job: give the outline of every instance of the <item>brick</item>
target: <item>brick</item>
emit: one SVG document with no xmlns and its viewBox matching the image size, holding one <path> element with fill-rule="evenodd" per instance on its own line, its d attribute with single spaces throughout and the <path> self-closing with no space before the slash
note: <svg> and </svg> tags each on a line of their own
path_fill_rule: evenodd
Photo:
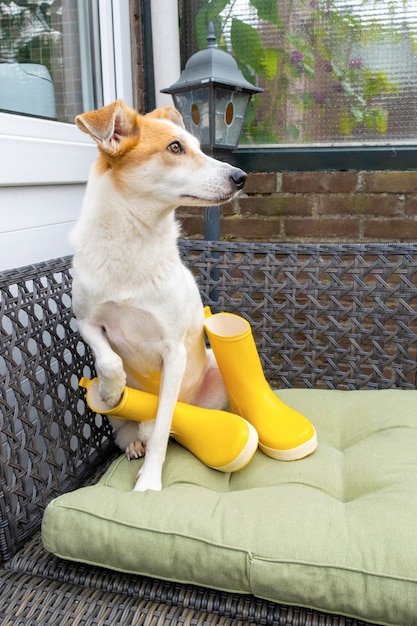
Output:
<svg viewBox="0 0 417 626">
<path fill-rule="evenodd" d="M 176 217 L 180 224 L 185 224 L 185 228 L 194 228 L 193 224 L 198 225 L 204 221 L 204 207 L 197 207 L 179 207 L 176 211 Z M 220 213 L 221 217 L 225 215 L 233 215 L 237 212 L 241 212 L 237 203 L 235 206 L 234 201 L 220 206 Z"/>
<path fill-rule="evenodd" d="M 311 215 L 313 204 L 313 197 L 300 195 L 285 195 L 281 194 L 276 196 L 261 196 L 243 197 L 239 198 L 240 212 L 244 215 L 261 215 L 268 216 L 291 215 Z"/>
<path fill-rule="evenodd" d="M 371 219 L 369 220 L 365 220 L 363 228 L 363 237 L 366 239 L 371 239 L 375 241 L 385 240 L 386 241 L 413 241 L 417 239 L 417 220 L 409 219 Z"/>
<path fill-rule="evenodd" d="M 180 221 L 191 214 L 191 207 L 178 207 L 175 212 L 176 218 Z"/>
<path fill-rule="evenodd" d="M 359 220 L 355 219 L 330 219 L 288 218 L 284 221 L 285 235 L 292 238 L 308 239 L 313 238 L 320 240 L 326 240 L 338 238 L 342 240 L 349 239 L 359 239 Z"/>
<path fill-rule="evenodd" d="M 188 238 L 202 238 L 204 231 L 204 223 L 203 214 L 197 215 L 188 217 L 184 217 L 178 220 L 180 224 L 181 230 L 181 236 Z"/>
<path fill-rule="evenodd" d="M 406 196 L 405 201 L 405 214 L 408 215 L 413 216 L 417 216 L 417 196 Z"/>
<path fill-rule="evenodd" d="M 320 193 L 327 192 L 342 193 L 355 192 L 357 185 L 357 173 L 353 172 L 286 172 L 282 174 L 282 192 L 305 193 Z"/>
<path fill-rule="evenodd" d="M 401 206 L 396 195 L 384 194 L 352 194 L 348 195 L 344 194 L 336 195 L 322 195 L 318 196 L 318 212 L 322 215 L 350 215 L 354 216 L 374 214 L 377 215 L 393 215 L 401 213 Z"/>
<path fill-rule="evenodd" d="M 249 173 L 247 180 L 244 187 L 244 192 L 248 194 L 268 194 L 276 192 L 277 188 L 277 178 L 276 174 L 272 173 Z"/>
<path fill-rule="evenodd" d="M 376 172 L 363 172 L 363 187 L 364 191 L 395 193 L 410 193 L 417 192 L 417 171 L 380 171 Z"/>
<path fill-rule="evenodd" d="M 220 206 L 220 212 L 221 216 L 230 215 L 240 214 L 240 208 L 239 204 L 240 198 L 236 198 L 229 202 Z"/>
<path fill-rule="evenodd" d="M 241 218 L 237 217 L 229 218 L 225 217 L 221 223 L 221 234 L 222 238 L 235 237 L 244 240 L 253 240 L 272 241 L 280 239 L 281 225 L 281 220 L 272 218 Z"/>
</svg>

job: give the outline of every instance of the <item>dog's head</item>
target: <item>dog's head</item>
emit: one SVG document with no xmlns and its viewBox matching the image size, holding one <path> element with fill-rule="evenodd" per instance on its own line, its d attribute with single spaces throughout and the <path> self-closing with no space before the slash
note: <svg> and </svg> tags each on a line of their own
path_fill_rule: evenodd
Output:
<svg viewBox="0 0 417 626">
<path fill-rule="evenodd" d="M 169 206 L 186 205 L 213 205 L 226 202 L 235 196 L 245 183 L 246 175 L 242 170 L 209 157 L 201 151 L 198 141 L 185 130 L 182 118 L 178 111 L 172 107 L 161 108 L 143 116 L 134 111 L 123 102 L 119 100 L 101 109 L 82 114 L 76 118 L 77 125 L 84 132 L 89 134 L 97 143 L 100 153 L 97 165 L 97 171 L 102 174 L 110 171 L 118 185 L 124 188 L 124 193 L 145 195 Z"/>
</svg>

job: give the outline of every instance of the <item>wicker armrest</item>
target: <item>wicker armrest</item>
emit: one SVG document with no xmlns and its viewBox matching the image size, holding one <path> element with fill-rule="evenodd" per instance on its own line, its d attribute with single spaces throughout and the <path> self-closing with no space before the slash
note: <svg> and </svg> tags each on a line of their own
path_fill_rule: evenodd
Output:
<svg viewBox="0 0 417 626">
<path fill-rule="evenodd" d="M 80 376 L 93 374 L 91 356 L 78 335 L 71 307 L 71 286 L 70 257 L 2 273 L 0 277 L 1 305 L 0 334 L 1 471 L 0 516 L 0 557 L 6 561 L 20 545 L 39 528 L 44 508 L 53 497 L 81 485 L 90 471 L 107 456 L 113 445 L 110 428 L 106 420 L 93 414 L 84 403 L 82 394 L 77 388 Z"/>
</svg>

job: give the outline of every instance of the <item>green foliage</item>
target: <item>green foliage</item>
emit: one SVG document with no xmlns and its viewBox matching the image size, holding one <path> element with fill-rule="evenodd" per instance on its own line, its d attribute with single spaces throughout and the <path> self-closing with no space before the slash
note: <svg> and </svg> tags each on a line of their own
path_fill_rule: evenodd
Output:
<svg viewBox="0 0 417 626">
<path fill-rule="evenodd" d="M 215 28 L 215 32 L 218 40 L 221 43 L 222 38 L 223 20 L 220 15 L 226 7 L 226 6 L 230 4 L 229 0 L 205 0 L 202 5 L 196 17 L 196 22 L 195 26 L 196 30 L 196 37 L 199 48 L 202 49 L 207 46 L 207 30 L 209 22 L 213 22 Z"/>
<path fill-rule="evenodd" d="M 252 0 L 251 4 L 257 9 L 258 17 L 263 20 L 267 21 L 279 27 L 283 26 L 278 11 L 277 0 Z"/>
<path fill-rule="evenodd" d="M 283 10 L 283 4 L 277 0 L 247 0 L 260 19 L 260 28 L 237 17 L 233 11 L 237 0 L 203 0 L 196 19 L 197 39 L 201 48 L 205 47 L 208 23 L 213 20 L 219 45 L 233 54 L 246 78 L 264 88 L 264 95 L 253 99 L 246 120 L 245 141 L 261 142 L 310 141 L 315 139 L 315 125 L 324 119 L 331 136 L 343 138 L 354 137 L 361 131 L 381 135 L 386 133 L 389 125 L 388 98 L 400 94 L 401 88 L 386 72 L 369 68 L 361 54 L 369 46 L 389 40 L 395 45 L 403 35 L 396 28 L 394 19 L 390 24 L 362 19 L 336 0 L 309 2 L 302 0 L 295 2 L 289 0 Z M 296 12 L 300 7 L 311 8 L 306 18 L 299 22 Z M 417 38 L 410 33 L 410 44 L 417 57 Z M 389 0 L 391 14 L 395 14 L 397 4 Z M 363 0 L 363 4 L 373 4 L 379 0 Z"/>
<path fill-rule="evenodd" d="M 30 62 L 44 64 L 51 70 L 51 52 L 50 39 L 60 37 L 60 33 L 51 29 L 51 12 L 54 8 L 55 0 L 48 2 L 28 2 L 28 0 L 15 0 L 11 2 L 0 2 L 0 62 L 26 63 Z"/>
<path fill-rule="evenodd" d="M 260 35 L 258 31 L 250 25 L 236 18 L 233 18 L 231 28 L 231 38 L 233 50 L 240 62 L 259 75 L 263 75 L 263 65 L 262 61 L 264 57 L 264 49 Z"/>
<path fill-rule="evenodd" d="M 395 83 L 390 81 L 385 73 L 381 71 L 373 72 L 367 68 L 364 71 L 364 96 L 366 100 L 370 100 L 375 97 L 399 92 L 399 86 Z"/>
</svg>

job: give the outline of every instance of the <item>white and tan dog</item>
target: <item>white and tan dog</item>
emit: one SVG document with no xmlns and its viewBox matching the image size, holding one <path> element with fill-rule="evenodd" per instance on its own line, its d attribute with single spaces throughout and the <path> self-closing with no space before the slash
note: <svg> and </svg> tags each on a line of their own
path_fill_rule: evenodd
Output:
<svg viewBox="0 0 417 626">
<path fill-rule="evenodd" d="M 112 407 L 119 402 L 125 384 L 160 395 L 156 422 L 128 422 L 112 418 L 118 444 L 131 459 L 147 453 L 135 490 L 162 489 L 161 477 L 174 407 L 177 400 L 209 408 L 224 408 L 228 397 L 212 353 L 206 350 L 203 335 L 204 313 L 198 290 L 190 271 L 181 262 L 177 245 L 179 230 L 173 211 L 178 205 L 201 206 L 223 203 L 233 198 L 244 185 L 246 174 L 241 170 L 204 155 L 195 139 L 184 128 L 181 116 L 174 108 L 167 107 L 142 116 L 119 100 L 99 110 L 79 115 L 76 120 L 78 127 L 94 139 L 99 147 L 99 156 L 91 171 L 81 216 L 71 236 L 74 249 L 73 305 L 81 334 L 93 351 L 100 380 L 99 394 Z"/>
</svg>

